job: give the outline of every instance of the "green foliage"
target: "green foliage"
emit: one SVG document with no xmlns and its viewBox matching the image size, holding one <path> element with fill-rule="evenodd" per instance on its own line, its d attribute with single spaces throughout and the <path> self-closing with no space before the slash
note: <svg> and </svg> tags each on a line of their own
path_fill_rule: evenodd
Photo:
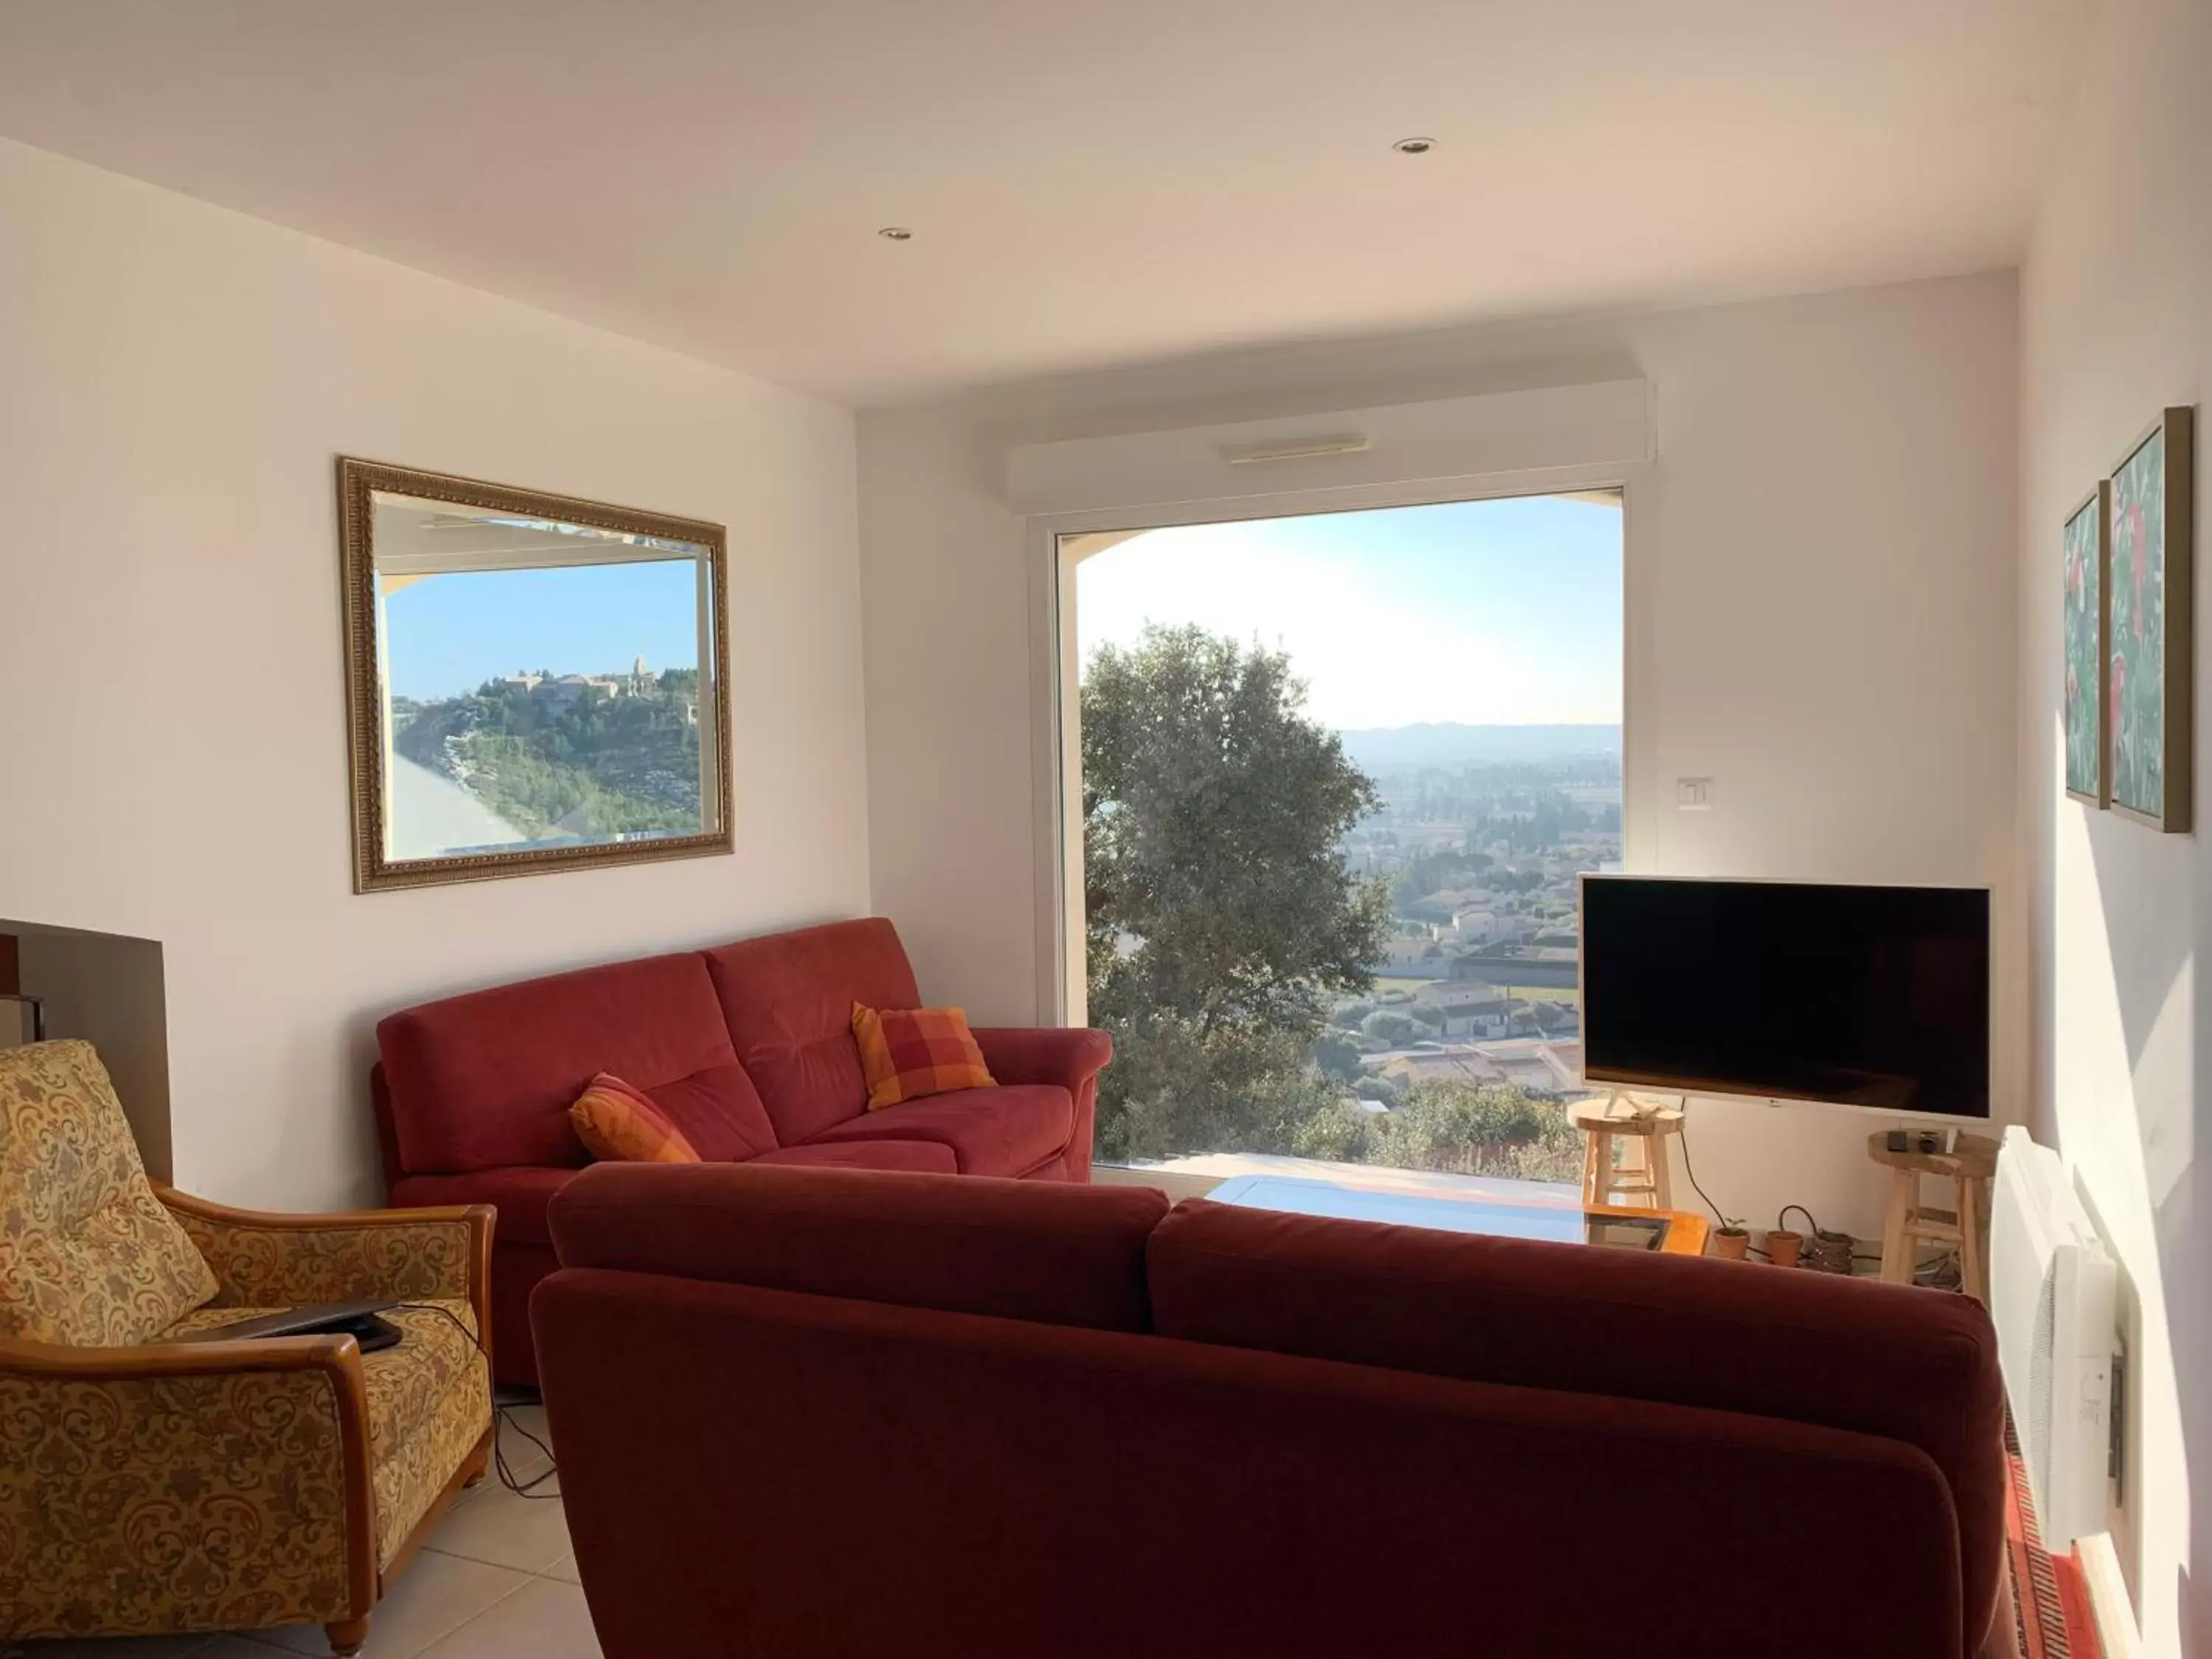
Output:
<svg viewBox="0 0 2212 1659">
<path fill-rule="evenodd" d="M 1306 1045 L 1293 1032 L 1208 1030 L 1199 1021 L 1155 1010 L 1116 1023 L 1115 1062 L 1102 1077 L 1097 1134 L 1100 1156 L 1109 1159 L 1149 1159 L 1217 1151 L 1285 1152 L 1293 1150 L 1299 1125 L 1330 1104 L 1341 1085 L 1329 1082 L 1304 1066 Z"/>
<path fill-rule="evenodd" d="M 1370 1014 L 1374 1012 L 1377 1005 L 1370 1001 L 1356 1000 L 1339 1006 L 1331 1016 L 1331 1024 L 1346 1030 L 1358 1030 Z"/>
<path fill-rule="evenodd" d="M 1352 1163 L 1366 1161 L 1372 1139 L 1371 1115 L 1339 1101 L 1330 1102 L 1304 1121 L 1298 1127 L 1292 1150 L 1297 1156 L 1337 1162 Z"/>
<path fill-rule="evenodd" d="M 515 828 L 535 837 L 566 831 L 594 835 L 696 830 L 701 825 L 699 729 L 686 712 L 697 696 L 697 671 L 671 669 L 657 677 L 658 695 L 613 696 L 596 687 L 569 696 L 533 693 L 525 686 L 489 680 L 476 693 L 420 705 L 395 737 L 395 747 L 406 757 L 459 781 Z"/>
<path fill-rule="evenodd" d="M 1380 1009 L 1363 1020 L 1361 1029 L 1364 1034 L 1389 1046 L 1398 1047 L 1415 1040 L 1419 1034 L 1419 1028 L 1411 1015 L 1392 1009 Z"/>
<path fill-rule="evenodd" d="M 551 759 L 525 738 L 485 734 L 472 745 L 471 787 L 489 806 L 517 828 L 540 836 L 565 823 L 579 833 L 605 834 L 697 829 L 698 810 L 670 806 L 604 787 L 584 764 Z"/>
<path fill-rule="evenodd" d="M 1303 714 L 1304 690 L 1284 655 L 1192 629 L 1149 629 L 1134 648 L 1100 647 L 1080 690 L 1091 1016 L 1115 1036 L 1118 1060 L 1102 1079 L 1098 1139 L 1106 1156 L 1158 1156 L 1219 1149 L 1287 1150 L 1295 1125 L 1326 1103 L 1326 1087 L 1304 1063 L 1334 1001 L 1366 990 L 1389 933 L 1386 888 L 1350 876 L 1335 850 L 1341 837 L 1378 804 L 1372 783 L 1345 757 L 1339 738 Z"/>
<path fill-rule="evenodd" d="M 1310 1057 L 1312 1064 L 1322 1075 L 1344 1083 L 1353 1083 L 1361 1076 L 1360 1049 L 1352 1041 L 1334 1030 L 1325 1031 L 1315 1041 Z"/>
<path fill-rule="evenodd" d="M 1386 1114 L 1370 1114 L 1335 1101 L 1301 1127 L 1297 1149 L 1302 1155 L 1432 1170 L 1540 1181 L 1570 1182 L 1579 1178 L 1581 1141 L 1561 1106 L 1510 1085 L 1483 1085 L 1436 1080 L 1413 1084 L 1396 1109 Z"/>
</svg>

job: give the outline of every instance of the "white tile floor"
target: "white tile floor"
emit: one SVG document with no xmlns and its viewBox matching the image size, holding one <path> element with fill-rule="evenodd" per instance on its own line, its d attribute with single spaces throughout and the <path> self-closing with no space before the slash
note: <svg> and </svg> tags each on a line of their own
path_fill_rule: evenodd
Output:
<svg viewBox="0 0 2212 1659">
<path fill-rule="evenodd" d="M 373 1613 L 362 1659 L 589 1659 L 600 1657 L 574 1567 L 559 1499 L 524 1498 L 510 1493 L 492 1474 L 443 1518 Z M 325 1656 L 330 1651 L 319 1627 L 302 1626 L 228 1634 L 36 1642 L 14 1648 L 0 1642 L 0 1659 L 278 1659 L 284 1654 Z M 509 1468 L 525 1482 L 545 1468 L 545 1459 L 523 1438 L 507 1429 L 503 1432 Z M 542 1441 L 547 1438 L 542 1407 L 517 1407 L 514 1417 Z M 538 1489 L 554 1492 L 557 1480 Z"/>
</svg>

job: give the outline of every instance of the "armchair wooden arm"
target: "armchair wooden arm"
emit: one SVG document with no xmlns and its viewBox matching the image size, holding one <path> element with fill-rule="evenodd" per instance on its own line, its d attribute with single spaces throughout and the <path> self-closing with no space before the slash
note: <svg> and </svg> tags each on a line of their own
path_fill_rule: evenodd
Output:
<svg viewBox="0 0 2212 1659">
<path fill-rule="evenodd" d="M 221 1206 L 155 1182 L 155 1194 L 182 1225 L 217 1278 L 216 1305 L 277 1308 L 365 1298 L 467 1301 L 474 1310 L 480 1343 L 489 1355 L 489 1269 L 495 1210 L 484 1205 L 368 1211 L 325 1215 L 257 1212 Z"/>
</svg>

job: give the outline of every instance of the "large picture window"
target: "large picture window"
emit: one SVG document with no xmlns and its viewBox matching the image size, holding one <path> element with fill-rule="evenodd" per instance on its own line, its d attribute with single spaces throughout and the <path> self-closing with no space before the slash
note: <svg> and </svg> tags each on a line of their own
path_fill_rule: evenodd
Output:
<svg viewBox="0 0 2212 1659">
<path fill-rule="evenodd" d="M 1544 1182 L 1573 1182 L 1581 1152 L 1564 1107 L 1580 1095 L 1577 878 L 1622 861 L 1623 497 L 1611 490 L 1067 536 L 1060 539 L 1062 638 L 1074 655 L 1066 817 L 1081 827 L 1080 916 L 1086 1018 L 1116 1039 L 1098 1109 L 1100 1158 L 1224 1170 L 1253 1159 L 1307 1158 Z"/>
</svg>

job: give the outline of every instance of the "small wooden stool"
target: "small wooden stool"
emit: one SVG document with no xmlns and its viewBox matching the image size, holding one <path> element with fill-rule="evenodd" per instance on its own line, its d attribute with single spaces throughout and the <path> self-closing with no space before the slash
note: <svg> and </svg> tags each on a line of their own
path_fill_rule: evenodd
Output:
<svg viewBox="0 0 2212 1659">
<path fill-rule="evenodd" d="M 1578 1102 L 1569 1108 L 1570 1121 L 1586 1137 L 1583 1173 L 1583 1201 L 1587 1207 L 1603 1207 L 1621 1200 L 1635 1207 L 1672 1209 L 1671 1187 L 1663 1138 L 1679 1133 L 1684 1119 L 1680 1106 L 1644 1097 L 1617 1093 L 1606 1098 Z M 1615 1166 L 1614 1146 L 1619 1139 L 1625 1153 L 1619 1168 Z"/>
<path fill-rule="evenodd" d="M 1987 1303 L 1987 1276 L 1980 1231 L 1986 1218 L 1988 1185 L 1994 1174 L 1998 1144 L 1990 1139 L 1961 1133 L 1950 1152 L 1893 1152 L 1885 1143 L 1887 1131 L 1869 1135 L 1869 1157 L 1891 1170 L 1891 1194 L 1885 1224 L 1880 1277 L 1889 1283 L 1911 1284 L 1915 1278 L 1915 1247 L 1922 1242 L 1956 1244 L 1960 1260 L 1960 1288 L 1966 1294 Z M 1918 1200 L 1922 1176 L 1934 1176 L 1953 1182 L 1953 1206 L 1949 1209 L 1923 1206 Z"/>
</svg>

